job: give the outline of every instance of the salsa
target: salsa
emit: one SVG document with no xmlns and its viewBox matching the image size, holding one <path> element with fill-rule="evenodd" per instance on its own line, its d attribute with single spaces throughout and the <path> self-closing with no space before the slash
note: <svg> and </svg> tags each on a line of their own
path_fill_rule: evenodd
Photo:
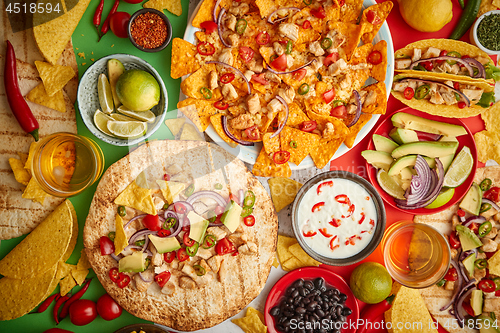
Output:
<svg viewBox="0 0 500 333">
<path fill-rule="evenodd" d="M 479 42 L 487 49 L 496 51 L 500 50 L 500 14 L 492 14 L 485 17 L 479 24 L 477 30 L 477 37 Z"/>
<path fill-rule="evenodd" d="M 142 47 L 146 49 L 152 49 L 156 48 L 160 46 L 164 43 L 167 38 L 168 34 L 167 26 L 163 19 L 157 14 L 148 12 L 137 16 L 132 23 L 130 29 L 132 37 L 137 44 Z"/>
</svg>

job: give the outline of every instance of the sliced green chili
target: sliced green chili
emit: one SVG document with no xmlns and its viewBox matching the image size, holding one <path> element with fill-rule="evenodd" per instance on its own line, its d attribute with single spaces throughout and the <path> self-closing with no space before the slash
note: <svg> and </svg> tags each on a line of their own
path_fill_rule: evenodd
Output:
<svg viewBox="0 0 500 333">
<path fill-rule="evenodd" d="M 249 190 L 246 194 L 243 202 L 243 206 L 246 207 L 253 207 L 255 203 L 256 197 L 253 191 Z"/>
<path fill-rule="evenodd" d="M 216 243 L 216 238 L 215 236 L 211 234 L 207 234 L 204 239 L 202 245 L 203 248 L 205 249 L 209 249 L 213 247 Z"/>
<path fill-rule="evenodd" d="M 413 70 L 422 71 L 428 71 L 423 66 L 419 64 L 420 65 L 418 65 L 414 67 L 413 66 Z"/>
<path fill-rule="evenodd" d="M 195 186 L 193 185 L 195 184 L 191 184 L 184 192 L 184 194 L 188 197 L 192 195 L 194 191 Z"/>
<path fill-rule="evenodd" d="M 475 264 L 475 267 L 479 269 L 483 269 L 487 268 L 488 264 L 487 260 L 485 259 L 477 259 L 474 264 Z"/>
<path fill-rule="evenodd" d="M 478 231 L 478 235 L 480 238 L 484 237 L 489 234 L 489 233 L 492 229 L 492 224 L 490 221 L 486 221 L 479 226 Z"/>
<path fill-rule="evenodd" d="M 500 277 L 496 277 L 491 280 L 494 282 L 496 286 L 496 290 L 500 290 Z"/>
<path fill-rule="evenodd" d="M 173 217 L 168 217 L 165 221 L 163 225 L 163 229 L 167 229 L 166 230 L 170 229 L 175 226 L 176 222 L 177 224 L 177 219 Z"/>
<path fill-rule="evenodd" d="M 480 214 L 489 210 L 492 208 L 491 204 L 487 203 L 482 203 L 480 208 L 480 212 L 479 212 Z"/>
<path fill-rule="evenodd" d="M 297 148 L 297 146 L 298 146 L 296 141 L 295 140 L 291 140 L 289 144 L 291 148 Z"/>
<path fill-rule="evenodd" d="M 459 58 L 461 58 L 461 54 L 459 52 L 453 51 L 451 51 L 446 54 L 448 56 Z M 456 64 L 456 61 L 451 60 L 447 60 L 447 62 L 449 65 L 453 65 Z"/>
<path fill-rule="evenodd" d="M 321 42 L 321 47 L 326 50 L 327 49 L 331 47 L 333 43 L 332 39 L 331 39 L 327 37 L 328 38 L 324 38 Z"/>
<path fill-rule="evenodd" d="M 492 184 L 492 180 L 488 178 L 486 178 L 480 183 L 480 187 L 483 192 L 485 192 L 490 189 L 490 188 Z"/>
<path fill-rule="evenodd" d="M 203 98 L 207 99 L 211 99 L 213 96 L 213 94 L 211 90 L 205 87 L 201 87 L 203 88 L 200 88 L 200 93 L 202 94 Z"/>
<path fill-rule="evenodd" d="M 274 54 L 270 56 L 270 62 L 274 61 L 277 57 L 278 59 L 278 55 Z"/>
<path fill-rule="evenodd" d="M 439 287 L 445 286 L 444 285 L 446 282 L 446 280 L 444 279 L 440 280 L 436 285 Z"/>
<path fill-rule="evenodd" d="M 408 59 L 412 58 L 408 55 L 404 54 L 399 54 L 394 56 L 396 57 L 394 58 L 399 59 Z"/>
<path fill-rule="evenodd" d="M 299 86 L 298 91 L 299 95 L 304 95 L 308 93 L 310 88 L 309 84 L 305 83 L 304 83 Z"/>
<path fill-rule="evenodd" d="M 292 41 L 289 40 L 286 45 L 286 48 L 285 53 L 287 54 L 291 54 L 293 48 L 293 44 Z"/>
<path fill-rule="evenodd" d="M 241 217 L 246 217 L 252 214 L 253 212 L 253 207 L 244 207 L 241 214 Z"/>
<path fill-rule="evenodd" d="M 108 238 L 112 241 L 114 242 L 115 238 L 115 234 L 116 236 L 115 232 L 109 232 L 108 234 Z"/>
<path fill-rule="evenodd" d="M 207 214 L 208 219 L 209 223 L 215 223 L 217 216 L 214 211 L 209 211 Z"/>
<path fill-rule="evenodd" d="M 166 210 L 167 210 L 170 205 L 167 203 L 166 202 L 163 206 L 163 209 Z"/>
<path fill-rule="evenodd" d="M 223 187 L 224 186 L 220 183 L 216 183 L 218 184 L 214 184 L 216 185 L 214 186 L 216 190 L 221 190 Z"/>
<path fill-rule="evenodd" d="M 311 5 L 312 4 L 312 0 L 303 0 L 303 3 L 307 6 Z"/>
<path fill-rule="evenodd" d="M 429 94 L 430 90 L 430 86 L 426 84 L 424 84 L 416 89 L 414 96 L 415 99 L 419 100 L 423 99 Z"/>
<path fill-rule="evenodd" d="M 149 258 L 146 258 L 145 263 L 145 270 L 149 268 L 151 262 L 151 258 L 147 257 Z"/>
<path fill-rule="evenodd" d="M 144 246 L 145 242 L 145 239 L 141 239 L 143 240 L 139 240 L 134 243 L 136 246 Z"/>
<path fill-rule="evenodd" d="M 122 217 L 126 216 L 126 208 L 123 206 L 119 206 L 117 209 L 117 213 Z"/>
<path fill-rule="evenodd" d="M 200 265 L 194 265 L 193 268 L 195 271 L 197 275 L 197 276 L 201 276 L 205 275 L 206 271 L 205 268 L 204 268 Z"/>
<path fill-rule="evenodd" d="M 333 106 L 336 107 L 340 105 L 344 105 L 345 107 L 346 103 L 346 102 L 342 100 L 336 100 L 333 102 Z"/>
<path fill-rule="evenodd" d="M 455 92 L 454 95 L 455 95 L 455 99 L 458 101 L 460 101 L 460 99 L 461 99 L 459 94 Z"/>
<path fill-rule="evenodd" d="M 238 34 L 243 35 L 247 27 L 248 23 L 245 19 L 240 19 L 236 22 L 236 26 L 235 29 Z"/>
<path fill-rule="evenodd" d="M 186 251 L 189 256 L 191 257 L 195 256 L 197 252 L 199 247 L 199 243 L 197 242 L 195 242 L 195 244 L 189 247 L 186 247 Z"/>
</svg>

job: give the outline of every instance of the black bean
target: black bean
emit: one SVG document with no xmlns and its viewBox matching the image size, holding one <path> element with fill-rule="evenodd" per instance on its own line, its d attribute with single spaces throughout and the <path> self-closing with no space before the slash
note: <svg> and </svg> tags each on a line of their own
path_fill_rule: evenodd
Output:
<svg viewBox="0 0 500 333">
<path fill-rule="evenodd" d="M 288 296 L 292 294 L 296 289 L 293 287 L 289 287 L 286 292 L 285 294 Z"/>
<path fill-rule="evenodd" d="M 326 321 L 330 322 L 332 318 L 331 315 L 330 316 L 329 314 L 325 316 L 324 319 L 324 320 L 328 320 Z"/>
<path fill-rule="evenodd" d="M 283 325 L 285 328 L 289 327 L 291 324 L 289 320 L 288 320 L 284 322 Z"/>
<path fill-rule="evenodd" d="M 346 317 L 344 316 L 340 316 L 338 319 L 339 321 L 344 322 L 346 321 Z"/>
<path fill-rule="evenodd" d="M 339 305 L 336 307 L 336 312 L 337 316 L 341 316 L 341 314 L 343 307 Z"/>
<path fill-rule="evenodd" d="M 314 284 L 310 281 L 305 281 L 304 283 L 304 287 L 310 290 L 313 290 L 314 288 Z"/>
<path fill-rule="evenodd" d="M 294 298 L 298 296 L 299 295 L 299 291 L 298 290 L 294 290 L 290 295 L 290 297 Z"/>
<path fill-rule="evenodd" d="M 325 293 L 326 296 L 330 297 L 334 295 L 333 290 L 334 289 L 328 289 Z"/>
<path fill-rule="evenodd" d="M 318 289 L 322 292 L 324 292 L 328 289 L 324 286 L 323 286 L 320 288 Z"/>
<path fill-rule="evenodd" d="M 325 316 L 325 312 L 323 310 L 319 309 L 318 309 L 314 312 L 321 318 L 323 318 Z"/>
<path fill-rule="evenodd" d="M 308 311 L 306 309 L 302 307 L 299 307 L 295 309 L 296 314 L 297 313 L 304 314 Z"/>
<path fill-rule="evenodd" d="M 293 317 L 291 318 L 297 322 L 301 320 L 302 318 L 302 316 L 300 315 L 296 315 Z"/>
<path fill-rule="evenodd" d="M 347 297 L 348 296 L 342 293 L 340 293 L 339 298 L 340 298 L 340 302 L 344 303 L 346 301 Z"/>
<path fill-rule="evenodd" d="M 341 312 L 343 316 L 350 316 L 348 315 L 352 314 L 352 310 L 350 308 L 346 307 L 344 308 L 343 308 L 342 312 Z"/>
<path fill-rule="evenodd" d="M 320 333 L 326 333 L 327 332 L 325 328 L 321 328 L 317 331 Z"/>
<path fill-rule="evenodd" d="M 316 278 L 313 283 L 314 283 L 315 288 L 318 289 L 319 289 L 324 286 L 324 279 L 320 277 L 318 278 Z"/>
<path fill-rule="evenodd" d="M 310 303 L 307 306 L 307 310 L 312 311 L 314 311 L 315 310 L 318 303 L 314 301 Z"/>
<path fill-rule="evenodd" d="M 321 297 L 318 295 L 314 297 L 314 299 L 317 303 L 318 302 L 322 301 Z"/>
<path fill-rule="evenodd" d="M 333 295 L 339 295 L 340 293 L 340 291 L 338 289 L 334 288 L 332 288 L 333 292 Z"/>
<path fill-rule="evenodd" d="M 289 319 L 285 316 L 281 316 L 283 317 L 280 317 L 278 321 L 279 323 L 280 324 L 281 324 L 288 320 Z"/>
<path fill-rule="evenodd" d="M 299 328 L 300 329 L 296 332 L 301 333 L 305 333 L 306 332 L 304 328 Z M 302 325 L 300 326 L 302 327 Z"/>
<path fill-rule="evenodd" d="M 312 291 L 312 295 L 313 294 L 316 296 L 321 294 L 321 291 L 317 289 L 316 289 Z"/>
<path fill-rule="evenodd" d="M 284 328 L 286 329 L 283 331 L 287 332 L 290 332 L 290 327 L 289 326 Z"/>
<path fill-rule="evenodd" d="M 295 314 L 294 313 L 288 310 L 285 310 L 283 314 L 287 317 L 291 317 Z"/>
<path fill-rule="evenodd" d="M 280 315 L 281 312 L 279 307 L 276 306 L 272 308 L 270 312 L 271 316 L 275 317 Z"/>
<path fill-rule="evenodd" d="M 285 328 L 281 323 L 276 325 L 276 329 L 280 331 L 284 331 L 285 329 Z"/>
<path fill-rule="evenodd" d="M 307 289 L 303 287 L 302 287 L 297 290 L 299 290 L 299 294 L 304 297 L 305 296 L 309 293 L 308 289 Z"/>
<path fill-rule="evenodd" d="M 307 330 L 306 328 L 306 333 L 314 333 L 314 330 L 312 328 L 308 328 Z"/>
<path fill-rule="evenodd" d="M 309 304 L 311 301 L 311 299 L 307 297 L 305 298 L 301 301 L 305 304 Z"/>
<path fill-rule="evenodd" d="M 322 306 L 322 308 L 324 311 L 328 311 L 330 307 L 328 303 L 324 302 Z"/>
<path fill-rule="evenodd" d="M 302 287 L 304 283 L 304 280 L 303 279 L 299 279 L 295 281 L 293 285 L 296 288 Z"/>
<path fill-rule="evenodd" d="M 334 295 L 331 299 L 336 302 L 339 302 L 340 301 L 340 297 L 336 295 Z"/>
<path fill-rule="evenodd" d="M 312 313 L 312 316 L 317 320 L 315 321 L 320 321 L 321 318 L 315 313 Z"/>
</svg>

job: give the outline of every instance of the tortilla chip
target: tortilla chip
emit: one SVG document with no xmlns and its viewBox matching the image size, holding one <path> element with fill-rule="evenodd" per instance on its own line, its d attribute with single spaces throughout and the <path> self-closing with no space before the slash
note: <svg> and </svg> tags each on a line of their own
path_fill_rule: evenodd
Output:
<svg viewBox="0 0 500 333">
<path fill-rule="evenodd" d="M 200 6 L 198 11 L 192 21 L 192 25 L 197 28 L 201 28 L 200 24 L 206 21 L 213 21 L 213 11 L 216 1 L 217 0 L 204 0 Z M 228 9 L 231 3 L 231 0 L 222 0 L 220 3 L 219 8 L 216 9 L 216 15 L 219 16 L 220 8 L 224 8 Z"/>
<path fill-rule="evenodd" d="M 26 188 L 22 194 L 22 198 L 26 199 L 30 199 L 34 201 L 34 202 L 38 202 L 42 205 L 44 204 L 44 200 L 49 195 L 44 191 L 42 189 L 39 185 L 34 177 L 32 177 L 29 181 L 27 186 Z"/>
<path fill-rule="evenodd" d="M 363 106 L 362 111 L 363 113 L 372 114 L 385 114 L 387 109 L 387 102 L 386 87 L 384 82 L 380 80 L 380 82 L 367 86 L 362 89 L 369 92 L 373 90 L 376 94 L 376 102 L 371 104 L 367 106 Z"/>
<path fill-rule="evenodd" d="M 288 163 L 278 164 L 274 163 L 274 162 L 266 153 L 264 148 L 262 148 L 257 158 L 252 170 L 253 174 L 257 176 L 266 177 L 291 177 L 291 171 L 290 167 Z"/>
<path fill-rule="evenodd" d="M 339 2 L 344 2 L 343 6 L 340 7 L 340 12 L 341 10 L 340 16 L 344 22 L 356 23 L 357 21 L 363 5 L 363 0 L 347 0 L 343 1 L 339 0 L 333 0 L 338 4 L 336 5 L 340 5 Z"/>
<path fill-rule="evenodd" d="M 279 262 L 277 258 L 275 257 L 273 261 L 273 262 L 272 266 L 276 268 L 280 267 L 279 266 Z"/>
<path fill-rule="evenodd" d="M 22 162 L 23 168 L 26 163 L 28 158 L 28 154 L 26 154 L 22 152 L 17 152 L 17 154 Z"/>
<path fill-rule="evenodd" d="M 115 228 L 116 226 L 114 242 L 115 251 L 115 255 L 119 255 L 125 248 L 125 247 L 129 245 L 128 243 L 128 239 L 125 233 L 123 220 L 120 215 L 116 214 L 115 221 Z"/>
<path fill-rule="evenodd" d="M 482 131 L 474 134 L 474 137 L 477 149 L 478 155 L 478 160 L 485 163 L 489 160 L 494 160 L 500 163 L 500 137 L 498 132 L 490 131 Z"/>
<path fill-rule="evenodd" d="M 246 315 L 248 316 L 254 314 L 256 314 L 259 318 L 264 325 L 265 323 L 265 318 L 263 314 L 263 313 L 257 310 L 252 307 L 248 307 L 247 310 Z"/>
<path fill-rule="evenodd" d="M 330 139 L 344 138 L 350 133 L 349 128 L 345 124 L 345 123 L 338 118 L 328 115 L 319 114 L 312 111 L 308 111 L 307 114 L 311 120 L 316 121 L 319 130 L 322 132 L 328 122 L 332 123 L 334 127 L 334 132 Z"/>
<path fill-rule="evenodd" d="M 237 325 L 246 333 L 267 333 L 267 326 L 264 325 L 261 320 L 259 316 L 255 313 L 249 313 L 251 314 L 246 313 L 248 314 L 243 318 L 231 319 L 232 322 Z"/>
<path fill-rule="evenodd" d="M 373 66 L 370 75 L 372 77 L 381 83 L 384 83 L 386 77 L 387 63 L 387 42 L 384 40 L 380 40 L 379 42 L 374 45 L 372 51 L 376 51 L 380 52 L 382 57 L 382 61 L 378 64 Z"/>
<path fill-rule="evenodd" d="M 320 262 L 317 261 L 311 257 L 304 251 L 300 245 L 301 244 L 295 243 L 297 244 L 294 244 L 289 247 L 289 251 L 297 258 L 306 266 L 319 266 Z"/>
<path fill-rule="evenodd" d="M 266 154 L 270 155 L 280 150 L 280 139 L 278 135 L 271 139 L 272 133 L 265 133 L 263 136 L 263 146 L 265 150 Z"/>
<path fill-rule="evenodd" d="M 0 279 L 0 299 L 2 300 L 0 303 L 0 320 L 11 320 L 22 316 L 33 309 L 48 295 L 52 292 L 51 290 L 52 282 L 55 280 L 56 268 L 55 264 L 44 273 L 36 277 L 25 279 L 17 279 L 5 277 Z"/>
<path fill-rule="evenodd" d="M 289 115 L 287 120 L 286 125 L 292 127 L 296 127 L 303 123 L 303 122 L 311 120 L 307 117 L 307 116 L 302 110 L 297 103 L 293 102 L 294 103 L 289 104 Z"/>
<path fill-rule="evenodd" d="M 85 249 L 82 249 L 80 258 L 79 259 L 76 269 L 79 270 L 83 270 L 91 268 L 91 266 L 89 262 L 86 254 Z"/>
<path fill-rule="evenodd" d="M 165 120 L 165 124 L 169 129 L 174 137 L 175 136 L 178 134 L 185 122 L 185 118 L 172 118 L 174 119 L 169 119 Z"/>
<path fill-rule="evenodd" d="M 281 264 L 283 270 L 287 271 L 291 271 L 305 266 L 299 259 L 294 256 L 292 257 Z"/>
<path fill-rule="evenodd" d="M 319 143 L 318 148 L 310 152 L 310 156 L 318 169 L 323 169 L 331 159 L 340 146 L 343 143 L 343 139 L 330 140 L 330 141 L 322 138 Z"/>
<path fill-rule="evenodd" d="M 315 150 L 319 144 L 320 136 L 315 134 L 302 131 L 286 126 L 285 126 L 280 134 L 280 139 L 281 149 L 290 153 L 290 157 L 289 161 L 298 165 L 299 165 L 304 158 L 309 155 L 310 151 Z"/>
<path fill-rule="evenodd" d="M 497 120 L 500 119 L 500 104 L 496 103 L 495 105 L 491 107 L 486 111 L 482 113 L 481 112 L 481 117 L 484 122 L 486 130 L 490 131 L 494 131 L 500 133 L 500 122 Z"/>
<path fill-rule="evenodd" d="M 153 215 L 157 214 L 156 210 L 151 193 L 151 189 L 145 189 L 138 186 L 135 181 L 134 181 L 127 186 L 127 187 L 114 201 L 115 204 L 120 205 L 131 207 L 148 214 Z"/>
<path fill-rule="evenodd" d="M 27 186 L 31 178 L 31 176 L 29 172 L 24 168 L 24 165 L 21 160 L 20 160 L 16 158 L 9 158 L 9 164 L 14 174 L 14 176 L 17 182 L 26 186 Z"/>
<path fill-rule="evenodd" d="M 72 270 L 76 268 L 76 265 L 67 264 L 61 260 L 57 265 L 57 270 L 55 278 L 59 280 L 63 279 L 64 278 L 70 274 Z"/>
<path fill-rule="evenodd" d="M 72 205 L 71 201 L 67 200 L 65 200 L 66 205 L 67 205 L 70 210 L 72 221 L 72 235 L 66 251 L 61 260 L 64 261 L 68 260 L 72 254 L 76 245 L 78 238 L 79 229 L 77 215 L 73 205 Z"/>
<path fill-rule="evenodd" d="M 183 130 L 180 137 L 180 140 L 187 140 L 200 141 L 204 141 L 204 139 L 200 137 L 200 136 L 194 126 L 190 124 L 185 124 L 183 128 Z"/>
<path fill-rule="evenodd" d="M 293 202 L 302 184 L 294 180 L 287 178 L 270 178 L 268 181 L 271 195 L 273 203 L 277 212 L 281 211 L 284 208 Z"/>
<path fill-rule="evenodd" d="M 49 96 L 46 92 L 45 88 L 43 83 L 40 83 L 27 94 L 26 97 L 27 100 L 37 104 L 42 105 L 55 110 L 63 113 L 66 112 L 66 105 L 62 91 L 62 90 L 57 91 L 53 96 Z"/>
<path fill-rule="evenodd" d="M 283 264 L 286 261 L 293 257 L 293 254 L 289 251 L 289 247 L 293 245 L 294 244 L 298 243 L 296 239 L 293 237 L 289 237 L 281 235 L 278 235 L 277 246 L 277 253 L 279 261 Z"/>
<path fill-rule="evenodd" d="M 260 14 L 262 18 L 267 17 L 273 12 L 277 9 L 276 2 L 277 1 L 271 0 L 255 0 L 255 4 L 259 9 Z"/>
<path fill-rule="evenodd" d="M 348 148 L 352 148 L 354 144 L 356 137 L 359 132 L 367 122 L 371 119 L 372 115 L 370 114 L 364 114 L 363 112 L 360 116 L 359 120 L 354 125 L 349 128 L 350 132 L 345 139 L 344 142 Z"/>
<path fill-rule="evenodd" d="M 36 147 L 38 143 L 39 142 L 32 142 L 30 145 L 28 156 L 28 157 L 24 166 L 25 169 L 31 170 L 31 163 L 33 158 L 33 154 Z"/>
<path fill-rule="evenodd" d="M 41 79 L 43 83 L 43 87 L 45 91 L 48 96 L 54 96 L 57 92 L 61 92 L 64 87 L 75 75 L 73 68 L 69 66 L 53 65 L 45 62 L 39 61 L 35 61 L 35 65 L 39 73 Z"/>
<path fill-rule="evenodd" d="M 197 59 L 195 57 L 197 54 L 197 50 L 196 46 L 180 38 L 174 38 L 172 42 L 171 70 L 170 74 L 173 79 L 177 79 L 183 76 L 194 72 L 200 68 L 201 66 Z"/>
<path fill-rule="evenodd" d="M 358 45 L 360 40 L 362 31 L 361 26 L 353 23 L 349 23 L 342 21 L 335 22 L 329 22 L 329 30 L 335 30 L 342 35 L 345 36 L 345 42 L 339 49 L 339 55 L 343 58 L 349 60 L 352 56 Z"/>
<path fill-rule="evenodd" d="M 186 188 L 186 185 L 183 183 L 172 181 L 156 180 L 156 181 L 159 186 L 162 193 L 168 204 L 169 204 L 173 203 L 175 198 Z"/>
<path fill-rule="evenodd" d="M 181 83 L 181 89 L 184 94 L 189 97 L 196 99 L 205 100 L 200 90 L 209 86 L 209 75 L 211 71 L 216 71 L 216 64 L 206 64 L 197 70 L 193 73 Z M 215 101 L 220 100 L 222 96 L 219 88 L 217 88 L 212 91 L 212 98 L 208 100 Z"/>
<path fill-rule="evenodd" d="M 37 276 L 55 267 L 66 251 L 72 235 L 72 222 L 71 213 L 67 204 L 63 202 L 42 222 L 24 239 L 0 261 L 0 274 L 4 276 L 19 279 L 25 279 Z"/>
<path fill-rule="evenodd" d="M 161 12 L 165 9 L 177 16 L 183 15 L 182 14 L 182 5 L 181 0 L 150 0 L 143 4 L 144 9 L 145 8 L 153 8 Z"/>
<path fill-rule="evenodd" d="M 87 269 L 83 270 L 73 270 L 71 271 L 71 275 L 76 283 L 79 285 L 82 285 L 85 281 L 86 278 L 89 273 L 89 270 Z"/>
<path fill-rule="evenodd" d="M 220 113 L 210 117 L 210 122 L 211 122 L 214 129 L 217 133 L 229 146 L 233 147 L 233 148 L 237 146 L 238 144 L 226 135 L 223 129 L 221 118 L 224 115 Z"/>
<path fill-rule="evenodd" d="M 63 296 L 70 292 L 76 285 L 76 283 L 72 276 L 70 275 L 67 276 L 59 282 L 61 296 Z"/>
<path fill-rule="evenodd" d="M 365 44 L 372 43 L 375 36 L 384 22 L 387 18 L 392 9 L 393 5 L 392 1 L 385 1 L 385 2 L 373 5 L 365 9 L 363 12 L 360 23 L 363 27 L 363 34 L 361 39 Z M 370 11 L 374 12 L 379 19 L 380 19 L 380 23 L 375 25 L 369 22 L 367 18 L 367 13 Z"/>
<path fill-rule="evenodd" d="M 210 117 L 220 112 L 213 106 L 213 102 L 209 100 L 205 100 L 190 98 L 188 98 L 176 104 L 180 111 L 194 123 L 200 132 L 204 132 L 210 124 Z"/>
</svg>

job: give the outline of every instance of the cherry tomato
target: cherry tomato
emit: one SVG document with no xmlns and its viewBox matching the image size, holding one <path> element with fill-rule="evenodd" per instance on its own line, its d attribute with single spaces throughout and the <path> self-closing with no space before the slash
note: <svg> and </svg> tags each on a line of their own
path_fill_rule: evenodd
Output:
<svg viewBox="0 0 500 333">
<path fill-rule="evenodd" d="M 190 238 L 189 237 L 189 232 L 185 232 L 183 236 L 183 243 L 188 247 L 190 247 L 194 245 L 196 241 Z"/>
<path fill-rule="evenodd" d="M 108 255 L 114 253 L 115 250 L 114 245 L 114 244 L 109 237 L 105 236 L 102 236 L 100 239 L 100 249 L 101 255 Z"/>
<path fill-rule="evenodd" d="M 326 57 L 324 61 L 324 66 L 328 67 L 330 64 L 334 63 L 338 60 L 339 56 L 339 53 L 337 52 L 333 52 Z"/>
<path fill-rule="evenodd" d="M 428 71 L 431 71 L 433 68 L 433 63 L 430 61 L 425 61 L 427 62 L 423 62 L 422 64 L 424 68 Z"/>
<path fill-rule="evenodd" d="M 470 230 L 476 234 L 478 234 L 479 230 L 479 226 L 478 223 L 471 223 L 468 227 Z"/>
<path fill-rule="evenodd" d="M 205 30 L 205 33 L 210 34 L 215 31 L 217 31 L 218 27 L 216 23 L 213 21 L 205 21 L 200 24 L 200 27 Z"/>
<path fill-rule="evenodd" d="M 161 228 L 161 222 L 158 215 L 147 215 L 143 218 L 142 222 L 145 227 L 152 231 L 159 231 Z"/>
<path fill-rule="evenodd" d="M 458 274 L 457 270 L 453 267 L 450 267 L 448 271 L 444 278 L 445 280 L 450 281 L 457 281 L 458 279 Z"/>
<path fill-rule="evenodd" d="M 131 279 L 129 275 L 123 273 L 119 273 L 119 279 L 117 282 L 118 287 L 122 288 L 122 289 L 124 288 L 130 283 Z"/>
<path fill-rule="evenodd" d="M 183 204 L 179 203 L 174 203 L 174 211 L 180 214 L 185 214 L 187 210 L 185 206 Z"/>
<path fill-rule="evenodd" d="M 317 125 L 316 121 L 306 121 L 299 125 L 299 129 L 302 131 L 309 132 L 311 132 L 316 129 Z"/>
<path fill-rule="evenodd" d="M 309 29 L 311 26 L 311 24 L 309 20 L 307 20 L 303 22 L 302 27 L 304 29 Z"/>
<path fill-rule="evenodd" d="M 457 106 L 461 109 L 465 108 L 466 107 L 466 103 L 463 101 L 459 101 L 457 104 Z"/>
<path fill-rule="evenodd" d="M 112 31 L 117 37 L 122 38 L 126 38 L 128 37 L 127 32 L 127 28 L 129 20 L 131 16 L 129 13 L 125 12 L 116 12 L 110 17 L 109 24 Z"/>
<path fill-rule="evenodd" d="M 301 81 L 305 76 L 307 74 L 307 70 L 305 68 L 301 68 L 303 69 L 298 70 L 293 73 L 293 79 L 298 80 L 296 81 Z"/>
<path fill-rule="evenodd" d="M 500 201 L 500 188 L 498 187 L 492 187 L 484 193 L 483 197 L 492 201 L 496 202 Z"/>
<path fill-rule="evenodd" d="M 274 153 L 273 157 L 273 161 L 277 164 L 283 164 L 287 162 L 290 158 L 290 152 L 286 151 L 278 151 Z"/>
<path fill-rule="evenodd" d="M 255 217 L 252 215 L 250 215 L 246 217 L 243 220 L 243 221 L 245 225 L 250 227 L 254 225 L 255 223 Z"/>
<path fill-rule="evenodd" d="M 241 46 L 239 50 L 239 55 L 242 60 L 246 63 L 253 59 L 254 55 L 254 50 L 248 47 L 244 46 Z"/>
<path fill-rule="evenodd" d="M 318 9 L 314 9 L 309 12 L 315 17 L 320 19 L 324 19 L 326 17 L 326 13 L 323 7 L 319 7 Z"/>
<path fill-rule="evenodd" d="M 282 54 L 282 55 L 273 60 L 270 64 L 270 66 L 279 71 L 285 71 L 287 67 L 287 59 L 286 54 Z"/>
<path fill-rule="evenodd" d="M 235 76 L 233 73 L 226 73 L 221 76 L 220 81 L 221 83 L 226 84 L 232 82 L 234 80 Z"/>
<path fill-rule="evenodd" d="M 75 333 L 72 331 L 70 331 L 59 328 L 53 328 L 49 329 L 43 332 L 44 333 Z"/>
<path fill-rule="evenodd" d="M 461 245 L 459 238 L 456 232 L 452 232 L 449 237 L 449 243 L 451 248 L 455 249 L 459 249 Z"/>
<path fill-rule="evenodd" d="M 235 252 L 236 250 L 233 243 L 227 238 L 223 238 L 216 244 L 215 249 L 216 253 L 219 255 L 223 255 Z"/>
<path fill-rule="evenodd" d="M 97 311 L 100 316 L 105 320 L 109 321 L 117 318 L 121 316 L 122 312 L 122 308 L 118 304 L 110 295 L 106 293 L 99 298 L 97 302 Z"/>
<path fill-rule="evenodd" d="M 92 322 L 97 316 L 97 310 L 96 303 L 90 300 L 86 299 L 79 299 L 72 303 L 69 310 L 70 319 L 73 325 L 79 326 L 83 326 L 88 324 Z"/>
<path fill-rule="evenodd" d="M 258 140 L 260 137 L 260 133 L 258 127 L 257 129 L 257 125 L 252 126 L 244 130 L 244 132 L 249 139 L 252 140 Z"/>
<path fill-rule="evenodd" d="M 158 231 L 157 235 L 160 237 L 166 237 L 170 236 L 172 232 L 170 230 L 162 229 Z"/>
<path fill-rule="evenodd" d="M 478 284 L 478 288 L 483 291 L 488 293 L 490 292 L 494 292 L 496 288 L 496 286 L 494 282 L 492 280 L 488 279 L 482 279 Z"/>
<path fill-rule="evenodd" d="M 155 275 L 154 280 L 156 281 L 160 288 L 163 288 L 165 285 L 169 280 L 171 276 L 171 273 L 168 271 L 164 271 L 159 274 Z"/>
<path fill-rule="evenodd" d="M 367 60 L 368 60 L 368 62 L 374 65 L 377 65 L 381 63 L 382 61 L 382 55 L 380 51 L 376 50 L 370 53 Z"/>
<path fill-rule="evenodd" d="M 182 248 L 177 251 L 177 258 L 180 262 L 185 261 L 191 257 L 187 254 L 187 252 L 185 248 Z"/>
<path fill-rule="evenodd" d="M 266 32 L 261 32 L 256 36 L 256 40 L 257 44 L 261 45 L 265 45 L 269 43 L 270 41 L 270 35 Z"/>
<path fill-rule="evenodd" d="M 119 271 L 117 267 L 114 267 L 110 269 L 109 274 L 111 280 L 116 283 L 117 282 L 118 282 L 120 278 Z"/>
<path fill-rule="evenodd" d="M 335 89 L 333 88 L 323 93 L 323 95 L 325 103 L 329 103 L 334 99 L 335 95 Z"/>
<path fill-rule="evenodd" d="M 263 73 L 259 74 L 253 74 L 252 76 L 252 80 L 260 84 L 265 85 L 269 85 L 269 81 L 266 79 L 264 77 L 265 74 Z"/>
<path fill-rule="evenodd" d="M 164 253 L 164 260 L 168 263 L 170 263 L 175 259 L 176 253 L 175 251 L 170 251 L 172 252 L 168 252 Z"/>
<path fill-rule="evenodd" d="M 415 93 L 414 89 L 410 87 L 406 87 L 403 93 L 403 94 L 405 98 L 405 99 L 410 100 L 414 97 L 414 93 Z"/>
<path fill-rule="evenodd" d="M 336 117 L 339 118 L 345 118 L 347 115 L 347 110 L 346 106 L 342 105 L 339 105 L 335 107 L 330 111 L 330 116 Z"/>
<path fill-rule="evenodd" d="M 381 18 L 377 15 L 375 11 L 369 10 L 366 15 L 368 22 L 374 25 L 377 25 L 382 23 L 383 22 Z"/>
<path fill-rule="evenodd" d="M 124 1 L 131 4 L 137 4 L 142 2 L 144 0 L 122 0 Z"/>
<path fill-rule="evenodd" d="M 230 105 L 226 103 L 222 100 L 221 100 L 214 102 L 214 107 L 220 110 L 226 110 L 229 106 Z"/>
</svg>

